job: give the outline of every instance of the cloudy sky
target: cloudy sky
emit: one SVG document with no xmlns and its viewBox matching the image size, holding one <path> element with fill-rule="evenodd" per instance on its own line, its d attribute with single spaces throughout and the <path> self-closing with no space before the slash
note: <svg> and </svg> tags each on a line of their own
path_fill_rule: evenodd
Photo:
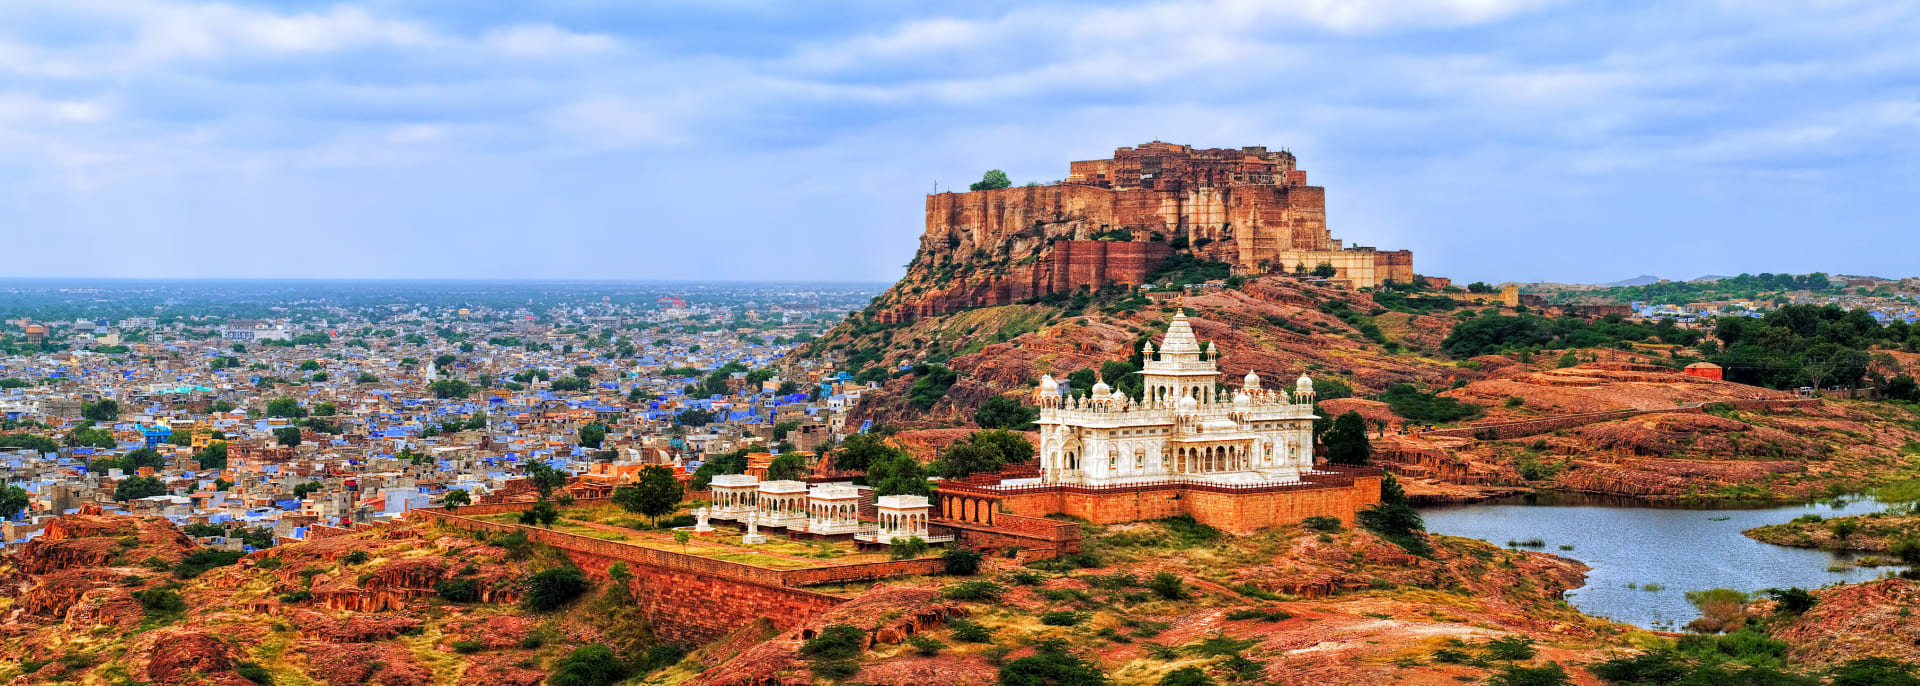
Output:
<svg viewBox="0 0 1920 686">
<path fill-rule="evenodd" d="M 1084 5 L 986 0 L 962 3 L 562 0 L 239 3 L 161 0 L 5 0 L 0 3 L 0 236 L 11 276 L 309 277 L 893 280 L 914 252 L 926 193 L 1002 167 L 1018 182 L 1062 178 L 1068 161 L 1155 139 L 1199 145 L 1289 147 L 1329 197 L 1329 225 L 1348 242 L 1414 250 L 1419 271 L 1463 279 L 1605 281 L 1647 273 L 1675 277 L 1771 271 L 1920 275 L 1920 8 L 1908 0 L 1735 2 L 1492 0 L 1278 0 Z"/>
</svg>

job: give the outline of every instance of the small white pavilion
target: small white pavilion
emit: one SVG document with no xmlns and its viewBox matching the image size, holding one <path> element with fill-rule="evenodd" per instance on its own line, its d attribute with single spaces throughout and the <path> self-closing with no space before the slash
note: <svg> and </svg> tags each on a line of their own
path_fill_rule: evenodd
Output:
<svg viewBox="0 0 1920 686">
<path fill-rule="evenodd" d="M 744 474 L 725 474 L 714 476 L 710 484 L 712 495 L 710 514 L 711 518 L 735 521 L 743 521 L 749 513 L 755 512 L 758 508 L 758 497 L 759 481 L 758 477 Z"/>
<path fill-rule="evenodd" d="M 808 486 L 804 482 L 789 480 L 759 482 L 757 493 L 757 501 L 759 513 L 758 523 L 762 526 L 781 527 L 791 531 L 797 531 L 805 528 L 809 518 Z"/>
<path fill-rule="evenodd" d="M 823 484 L 814 487 L 809 494 L 807 506 L 809 517 L 806 527 L 809 533 L 826 535 L 853 533 L 859 529 L 859 489 L 843 484 Z"/>
<path fill-rule="evenodd" d="M 930 504 L 926 496 L 910 495 L 890 495 L 879 497 L 876 502 L 878 528 L 864 531 L 856 536 L 856 540 L 890 544 L 917 537 L 928 543 L 952 542 L 953 536 L 931 536 L 928 525 L 929 520 Z"/>
</svg>

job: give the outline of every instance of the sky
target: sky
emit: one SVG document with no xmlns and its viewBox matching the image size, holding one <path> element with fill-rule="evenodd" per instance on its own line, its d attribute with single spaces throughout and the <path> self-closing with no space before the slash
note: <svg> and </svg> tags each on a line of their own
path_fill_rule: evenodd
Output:
<svg viewBox="0 0 1920 686">
<path fill-rule="evenodd" d="M 1047 1 L 940 3 L 720 0 L 449 0 L 255 3 L 160 0 L 6 0 L 0 3 L 0 234 L 9 276 L 618 279 L 891 281 L 902 274 L 922 232 L 925 195 L 1003 168 L 1018 183 L 1062 179 L 1069 160 L 1107 158 L 1116 147 L 1160 140 L 1206 147 L 1287 147 L 1327 194 L 1329 229 L 1350 243 L 1413 251 L 1418 272 L 1463 280 L 1602 282 L 1630 277 L 1813 271 L 1890 276 L 1920 275 L 1920 9 L 1915 1 L 1296 0 L 1079 4 Z"/>
</svg>

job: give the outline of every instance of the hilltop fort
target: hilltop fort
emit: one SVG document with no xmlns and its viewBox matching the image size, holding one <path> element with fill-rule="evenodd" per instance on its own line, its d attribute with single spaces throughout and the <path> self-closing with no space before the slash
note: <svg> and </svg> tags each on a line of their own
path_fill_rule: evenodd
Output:
<svg viewBox="0 0 1920 686">
<path fill-rule="evenodd" d="M 907 277 L 882 299 L 875 318 L 894 323 L 974 307 L 1001 305 L 1054 294 L 1146 283 L 1175 255 L 1227 265 L 1234 274 L 1305 273 L 1327 265 L 1335 281 L 1357 288 L 1413 279 L 1412 253 L 1346 245 L 1331 236 L 1327 222 L 1324 187 L 1310 186 L 1293 153 L 1259 146 L 1203 149 L 1157 141 L 1116 150 L 1112 158 L 1070 162 L 1067 178 L 1055 184 L 936 193 L 927 197 L 925 232 Z"/>
</svg>

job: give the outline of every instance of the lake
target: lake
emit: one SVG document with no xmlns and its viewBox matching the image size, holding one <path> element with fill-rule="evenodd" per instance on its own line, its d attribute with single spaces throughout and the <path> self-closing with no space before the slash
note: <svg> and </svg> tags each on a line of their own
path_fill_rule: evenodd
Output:
<svg viewBox="0 0 1920 686">
<path fill-rule="evenodd" d="M 1684 597 L 1685 591 L 1728 587 L 1749 592 L 1765 588 L 1815 588 L 1835 583 L 1869 581 L 1899 567 L 1829 569 L 1852 555 L 1764 544 L 1741 535 L 1744 529 L 1785 522 L 1809 512 L 1827 517 L 1881 511 L 1886 505 L 1861 496 L 1833 502 L 1784 505 L 1664 505 L 1613 497 L 1576 494 L 1531 494 L 1466 505 L 1422 508 L 1429 532 L 1480 539 L 1500 545 L 1537 538 L 1547 543 L 1541 550 L 1579 560 L 1592 568 L 1583 587 L 1567 592 L 1568 601 L 1585 613 L 1647 628 L 1677 630 L 1700 614 Z M 1661 591 L 1643 590 L 1647 584 L 1659 584 Z"/>
</svg>

